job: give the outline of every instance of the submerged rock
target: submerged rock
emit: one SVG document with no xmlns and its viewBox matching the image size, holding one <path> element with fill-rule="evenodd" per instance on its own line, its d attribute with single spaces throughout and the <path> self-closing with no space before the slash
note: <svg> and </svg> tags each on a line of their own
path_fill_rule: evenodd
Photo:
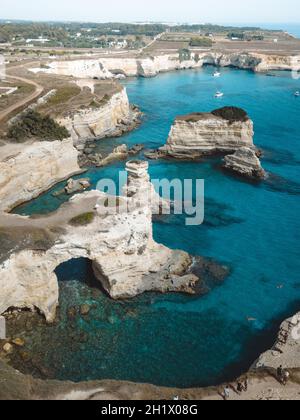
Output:
<svg viewBox="0 0 300 420">
<path fill-rule="evenodd" d="M 262 167 L 259 159 L 256 154 L 254 150 L 246 147 L 244 147 L 237 150 L 234 154 L 226 156 L 224 159 L 223 166 L 226 169 L 237 173 L 243 176 L 254 179 L 263 179 L 265 176 L 265 172 Z"/>
<path fill-rule="evenodd" d="M 13 351 L 13 347 L 10 343 L 6 343 L 5 345 L 4 343 L 3 350 L 6 354 L 11 354 Z"/>
<path fill-rule="evenodd" d="M 84 316 L 88 315 L 91 309 L 90 305 L 86 304 L 84 304 L 80 306 L 80 313 L 83 317 Z"/>
</svg>

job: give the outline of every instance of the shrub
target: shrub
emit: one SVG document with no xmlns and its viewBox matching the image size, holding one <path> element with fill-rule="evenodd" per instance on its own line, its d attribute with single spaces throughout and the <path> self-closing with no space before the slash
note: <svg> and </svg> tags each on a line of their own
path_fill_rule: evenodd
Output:
<svg viewBox="0 0 300 420">
<path fill-rule="evenodd" d="M 9 139 L 14 139 L 19 142 L 24 141 L 29 138 L 37 137 L 41 140 L 61 140 L 70 136 L 70 135 L 67 129 L 56 122 L 49 116 L 44 116 L 37 112 L 32 110 L 30 110 L 22 116 L 20 120 L 19 120 L 10 127 L 7 135 Z"/>
<path fill-rule="evenodd" d="M 243 109 L 236 107 L 223 107 L 223 108 L 212 111 L 212 114 L 216 116 L 220 117 L 232 123 L 239 121 L 244 122 L 248 120 L 249 118 L 247 114 Z"/>
<path fill-rule="evenodd" d="M 94 220 L 95 214 L 92 212 L 86 212 L 88 213 L 84 213 L 73 218 L 69 221 L 69 224 L 73 226 L 85 226 L 89 224 Z"/>
<path fill-rule="evenodd" d="M 70 99 L 79 94 L 81 90 L 78 86 L 74 85 L 69 85 L 71 86 L 65 86 L 58 89 L 57 90 L 55 94 L 49 98 L 47 103 L 49 106 L 53 106 L 68 102 Z"/>
</svg>

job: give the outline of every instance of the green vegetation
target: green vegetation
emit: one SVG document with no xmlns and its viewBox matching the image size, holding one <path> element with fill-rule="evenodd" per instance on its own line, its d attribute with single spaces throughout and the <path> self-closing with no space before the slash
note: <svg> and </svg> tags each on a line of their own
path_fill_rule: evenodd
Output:
<svg viewBox="0 0 300 420">
<path fill-rule="evenodd" d="M 244 27 L 238 28 L 230 26 L 224 26 L 205 24 L 169 26 L 164 24 L 140 24 L 118 23 L 107 23 L 51 22 L 47 23 L 35 22 L 13 21 L 8 23 L 0 19 L 0 43 L 5 43 L 10 42 L 16 47 L 21 47 L 28 44 L 28 39 L 30 44 L 38 47 L 42 45 L 51 48 L 57 47 L 74 48 L 109 48 L 111 42 L 122 42 L 125 38 L 128 44 L 127 49 L 140 48 L 145 45 L 144 37 L 154 37 L 159 34 L 167 31 L 173 33 L 199 33 L 199 37 L 207 36 L 210 34 L 224 34 L 229 33 L 230 36 L 238 34 L 238 38 L 245 33 L 256 35 L 257 32 L 261 32 L 260 28 L 254 27 Z M 271 33 L 276 31 L 263 31 Z M 54 54 L 58 55 L 59 51 Z M 24 50 L 24 54 L 28 53 Z M 45 40 L 43 43 L 41 39 Z"/>
<path fill-rule="evenodd" d="M 69 133 L 65 127 L 61 126 L 48 116 L 44 116 L 37 112 L 32 110 L 30 110 L 21 117 L 21 119 L 14 123 L 9 129 L 7 136 L 8 138 L 13 139 L 19 142 L 25 141 L 30 138 L 37 138 L 40 140 L 61 140 L 65 138 L 69 137 Z"/>
<path fill-rule="evenodd" d="M 243 109 L 236 107 L 223 107 L 212 112 L 213 115 L 220 117 L 232 123 L 240 121 L 242 122 L 246 122 L 249 118 L 247 114 Z"/>
<path fill-rule="evenodd" d="M 231 39 L 235 38 L 239 40 L 246 41 L 250 41 L 254 40 L 259 41 L 263 41 L 264 39 L 264 35 L 260 34 L 256 34 L 250 33 L 241 32 L 235 31 L 237 32 L 231 32 L 227 34 L 227 38 Z"/>
<path fill-rule="evenodd" d="M 227 38 L 231 39 L 235 38 L 240 40 L 244 40 L 245 38 L 245 36 L 244 32 L 231 32 L 227 34 Z"/>
<path fill-rule="evenodd" d="M 135 40 L 131 41 L 130 49 L 138 46 L 140 47 L 144 45 L 142 37 L 147 36 L 153 37 L 167 29 L 167 25 L 157 24 L 138 24 L 116 23 L 67 23 L 57 22 L 51 23 L 21 22 L 13 21 L 10 23 L 0 21 L 0 43 L 12 42 L 14 46 L 20 46 L 25 45 L 27 40 L 31 40 L 30 44 L 37 46 L 41 45 L 39 38 L 48 40 L 43 44 L 49 47 L 86 48 L 106 48 L 110 38 L 112 42 L 122 40 L 127 36 L 136 36 Z M 109 38 L 106 39 L 100 38 L 104 36 Z"/>
<path fill-rule="evenodd" d="M 205 34 L 214 33 L 222 33 L 235 30 L 238 28 L 231 26 L 225 26 L 209 24 L 201 24 L 189 25 L 185 24 L 187 25 L 181 25 L 175 26 L 170 28 L 171 32 L 197 32 Z M 240 27 L 239 30 L 244 31 L 256 31 L 261 29 L 257 27 L 256 27 Z"/>
<path fill-rule="evenodd" d="M 185 61 L 187 61 L 191 59 L 191 51 L 188 49 L 184 48 L 178 51 L 179 57 L 180 62 Z"/>
<path fill-rule="evenodd" d="M 213 43 L 213 42 L 210 38 L 204 37 L 195 37 L 193 38 L 192 38 L 189 45 L 192 47 L 212 47 Z"/>
<path fill-rule="evenodd" d="M 93 222 L 95 215 L 93 212 L 86 212 L 88 213 L 84 213 L 73 218 L 69 221 L 69 224 L 73 226 L 85 226 Z"/>
</svg>

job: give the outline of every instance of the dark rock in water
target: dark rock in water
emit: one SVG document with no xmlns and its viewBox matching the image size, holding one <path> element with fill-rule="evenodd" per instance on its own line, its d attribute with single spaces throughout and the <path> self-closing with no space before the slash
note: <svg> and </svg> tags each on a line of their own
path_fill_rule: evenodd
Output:
<svg viewBox="0 0 300 420">
<path fill-rule="evenodd" d="M 220 264 L 211 259 L 206 258 L 202 257 L 195 257 L 193 266 L 191 268 L 191 273 L 197 276 L 200 280 L 196 286 L 196 292 L 200 294 L 205 294 L 209 292 L 213 288 L 223 283 L 223 282 L 230 272 L 230 268 L 226 266 Z"/>
<path fill-rule="evenodd" d="M 255 150 L 247 147 L 243 147 L 238 149 L 235 153 L 231 155 L 225 156 L 223 163 L 223 167 L 228 170 L 235 172 L 243 176 L 253 179 L 263 179 L 265 176 L 265 172 L 262 167 L 259 159 L 256 154 Z"/>
<path fill-rule="evenodd" d="M 266 186 L 269 190 L 292 195 L 300 195 L 300 183 L 296 182 L 272 173 L 273 174 L 268 174 L 267 179 L 266 177 L 265 184 Z"/>
</svg>

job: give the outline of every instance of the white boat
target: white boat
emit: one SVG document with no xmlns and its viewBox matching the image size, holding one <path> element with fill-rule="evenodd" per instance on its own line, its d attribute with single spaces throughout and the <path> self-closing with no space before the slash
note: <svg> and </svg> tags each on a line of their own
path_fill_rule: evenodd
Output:
<svg viewBox="0 0 300 420">
<path fill-rule="evenodd" d="M 214 71 L 213 77 L 219 78 L 221 75 L 221 73 L 217 71 L 215 73 Z"/>
<path fill-rule="evenodd" d="M 300 91 L 296 91 L 294 94 L 295 97 L 300 97 Z"/>
<path fill-rule="evenodd" d="M 215 95 L 215 98 L 220 98 L 224 96 L 224 93 L 220 92 L 221 91 L 217 91 Z"/>
</svg>

